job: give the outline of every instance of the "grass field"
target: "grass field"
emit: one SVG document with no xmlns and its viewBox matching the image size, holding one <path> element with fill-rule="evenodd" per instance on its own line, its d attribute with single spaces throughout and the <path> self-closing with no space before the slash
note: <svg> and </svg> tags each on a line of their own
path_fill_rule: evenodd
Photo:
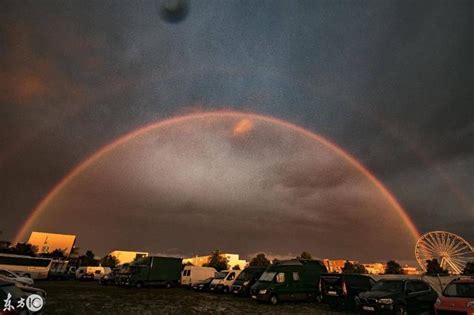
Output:
<svg viewBox="0 0 474 315">
<path fill-rule="evenodd" d="M 47 299 L 44 314 L 311 314 L 340 314 L 329 310 L 326 306 L 311 302 L 295 303 L 284 303 L 275 306 L 258 303 L 250 299 L 234 297 L 230 295 L 226 295 L 194 292 L 190 290 L 182 288 L 167 289 L 163 288 L 154 288 L 134 289 L 111 286 L 101 286 L 95 282 L 63 281 L 39 281 L 34 285 L 47 291 Z"/>
</svg>

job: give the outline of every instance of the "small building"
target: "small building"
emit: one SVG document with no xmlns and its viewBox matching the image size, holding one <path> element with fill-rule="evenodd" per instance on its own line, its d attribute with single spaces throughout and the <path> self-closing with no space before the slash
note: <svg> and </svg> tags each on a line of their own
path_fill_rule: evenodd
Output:
<svg viewBox="0 0 474 315">
<path fill-rule="evenodd" d="M 348 261 L 353 264 L 357 264 L 358 263 L 357 261 L 342 259 L 332 260 L 328 259 L 324 259 L 323 262 L 327 269 L 329 273 L 342 273 L 342 268 L 343 268 L 346 261 Z"/>
<path fill-rule="evenodd" d="M 221 256 L 224 256 L 227 260 L 228 266 L 231 270 L 234 266 L 238 265 L 239 266 L 241 270 L 245 269 L 249 263 L 245 260 L 241 260 L 238 254 L 222 253 Z M 209 257 L 210 259 L 211 255 L 208 255 L 204 256 L 197 256 L 189 258 L 184 258 L 183 260 L 183 264 L 191 263 L 192 265 L 197 266 L 203 266 L 209 262 Z"/>
<path fill-rule="evenodd" d="M 110 253 L 107 255 L 113 256 L 119 261 L 119 265 L 123 265 L 124 264 L 133 262 L 135 260 L 140 258 L 149 256 L 149 253 L 147 252 L 124 251 L 122 250 L 115 250 Z"/>
<path fill-rule="evenodd" d="M 28 243 L 37 248 L 36 254 L 47 254 L 52 252 L 55 250 L 62 250 L 64 254 L 67 258 L 69 256 L 74 246 L 76 239 L 76 235 L 61 234 L 42 232 L 35 232 L 35 231 L 31 233 Z"/>
<path fill-rule="evenodd" d="M 423 273 L 415 267 L 411 267 L 411 266 L 406 265 L 402 267 L 402 269 L 403 273 L 407 275 L 419 275 Z"/>
<path fill-rule="evenodd" d="M 363 265 L 369 274 L 379 275 L 380 274 L 384 274 L 385 272 L 386 264 L 382 263 L 366 263 L 368 264 L 363 264 Z"/>
</svg>

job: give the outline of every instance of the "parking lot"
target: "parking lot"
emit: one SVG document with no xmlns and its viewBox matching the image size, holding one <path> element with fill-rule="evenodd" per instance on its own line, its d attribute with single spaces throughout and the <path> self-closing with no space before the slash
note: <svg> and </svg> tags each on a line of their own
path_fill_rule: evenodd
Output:
<svg viewBox="0 0 474 315">
<path fill-rule="evenodd" d="M 111 286 L 101 286 L 95 282 L 70 281 L 39 281 L 34 285 L 47 291 L 47 300 L 45 314 L 174 314 L 236 314 L 241 313 L 254 314 L 341 314 L 329 310 L 326 306 L 308 302 L 304 303 L 284 303 L 275 306 L 258 303 L 250 299 L 244 298 L 237 298 L 230 295 L 203 293 L 198 293 L 188 289 L 180 288 L 167 289 L 163 288 L 154 288 L 134 289 Z"/>
</svg>

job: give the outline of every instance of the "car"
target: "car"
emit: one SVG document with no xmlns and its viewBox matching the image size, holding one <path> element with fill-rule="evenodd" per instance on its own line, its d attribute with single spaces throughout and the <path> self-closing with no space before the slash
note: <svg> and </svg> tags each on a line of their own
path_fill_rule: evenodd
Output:
<svg viewBox="0 0 474 315">
<path fill-rule="evenodd" d="M 93 281 L 95 277 L 94 278 L 94 273 L 86 272 L 88 273 L 83 273 L 80 279 L 78 280 L 85 281 Z"/>
<path fill-rule="evenodd" d="M 5 280 L 11 280 L 15 282 L 24 286 L 33 286 L 34 282 L 34 280 L 28 277 L 20 276 L 17 274 L 11 271 L 4 269 L 0 269 L 0 277 L 1 277 Z"/>
<path fill-rule="evenodd" d="M 232 293 L 237 296 L 242 296 L 246 297 L 250 295 L 250 290 L 252 286 L 256 283 L 266 268 L 266 266 L 249 266 L 243 270 L 237 278 L 232 286 Z"/>
<path fill-rule="evenodd" d="M 111 272 L 113 273 L 106 274 L 102 276 L 99 280 L 99 284 L 104 285 L 111 285 L 115 284 L 116 274 L 115 272 Z"/>
<path fill-rule="evenodd" d="M 370 276 L 366 274 L 361 274 L 332 273 L 321 275 L 321 279 L 319 284 L 322 302 L 329 305 L 331 309 L 336 309 L 340 308 L 347 309 L 353 309 L 357 307 L 355 300 L 361 292 L 369 291 L 376 281 Z"/>
<path fill-rule="evenodd" d="M 461 314 L 470 315 L 474 315 L 474 278 L 469 279 L 456 279 L 450 282 L 443 291 L 441 296 L 439 296 L 435 304 L 435 311 L 437 315 Z"/>
<path fill-rule="evenodd" d="M 0 300 L 2 303 L 0 307 L 0 314 L 4 315 L 11 314 L 33 314 L 25 308 L 20 310 L 18 306 L 20 301 L 23 300 L 24 303 L 28 297 L 33 294 L 36 294 L 40 296 L 44 305 L 46 302 L 46 292 L 43 290 L 38 288 L 22 286 L 16 282 L 9 280 L 0 280 Z M 5 309 L 7 301 L 8 299 L 11 306 L 15 307 L 15 310 L 12 309 L 10 310 Z"/>
<path fill-rule="evenodd" d="M 433 312 L 435 303 L 437 299 L 438 295 L 427 282 L 417 279 L 410 278 L 406 279 L 401 278 L 399 279 L 383 279 L 376 282 L 369 291 L 360 293 L 356 302 L 361 313 L 368 314 L 395 314 L 399 315 L 410 314 L 420 314 L 424 312 Z"/>
<path fill-rule="evenodd" d="M 211 283 L 214 278 L 213 277 L 209 277 L 211 278 L 208 278 L 199 282 L 193 284 L 192 287 L 193 290 L 203 292 L 209 291 L 209 288 Z"/>
</svg>

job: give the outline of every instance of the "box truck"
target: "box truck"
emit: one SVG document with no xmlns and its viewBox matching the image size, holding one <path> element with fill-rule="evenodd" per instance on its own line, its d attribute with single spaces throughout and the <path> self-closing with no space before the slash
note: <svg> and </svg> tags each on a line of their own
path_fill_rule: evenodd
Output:
<svg viewBox="0 0 474 315">
<path fill-rule="evenodd" d="M 123 267 L 118 275 L 116 281 L 118 285 L 128 286 L 132 286 L 137 288 L 141 288 L 145 286 L 163 285 L 168 288 L 170 288 L 179 284 L 182 267 L 182 258 L 150 256 L 149 256 L 148 257 L 144 257 L 129 265 L 130 266 Z"/>
<path fill-rule="evenodd" d="M 186 286 L 192 287 L 193 285 L 203 281 L 209 278 L 214 278 L 217 271 L 216 269 L 212 267 L 190 266 L 185 266 L 182 272 L 181 279 L 181 285 Z"/>
</svg>

